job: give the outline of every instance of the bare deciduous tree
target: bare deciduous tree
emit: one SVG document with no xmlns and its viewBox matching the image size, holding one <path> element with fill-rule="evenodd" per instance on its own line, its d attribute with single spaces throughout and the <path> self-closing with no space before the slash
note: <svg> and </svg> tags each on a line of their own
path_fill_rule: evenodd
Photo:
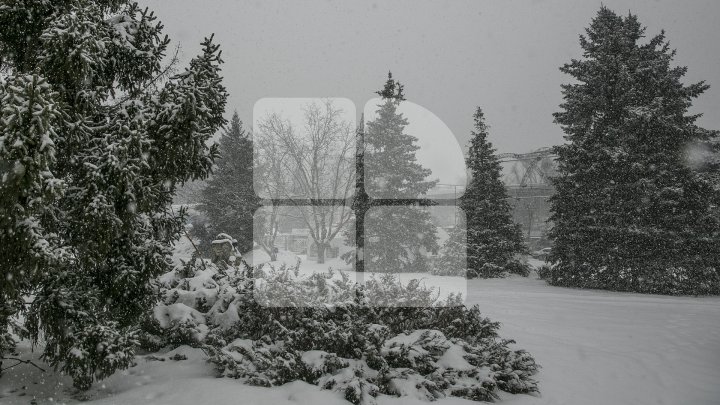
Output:
<svg viewBox="0 0 720 405">
<path fill-rule="evenodd" d="M 302 127 L 298 130 L 289 120 L 273 112 L 259 122 L 257 136 L 258 160 L 265 170 L 262 187 L 270 198 L 287 200 L 294 207 L 283 215 L 301 218 L 308 228 L 318 252 L 318 263 L 324 263 L 326 250 L 330 243 L 345 226 L 353 216 L 349 201 L 355 186 L 354 149 L 355 145 L 354 132 L 351 123 L 343 119 L 343 110 L 335 107 L 330 99 L 321 103 L 311 102 L 305 106 Z"/>
</svg>

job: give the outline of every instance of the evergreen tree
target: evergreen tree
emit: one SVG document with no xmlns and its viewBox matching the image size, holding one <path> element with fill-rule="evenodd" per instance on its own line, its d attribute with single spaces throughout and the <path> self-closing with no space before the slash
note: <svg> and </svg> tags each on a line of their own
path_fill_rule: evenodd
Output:
<svg viewBox="0 0 720 405">
<path fill-rule="evenodd" d="M 344 235 L 347 245 L 356 247 L 357 248 L 344 254 L 342 257 L 346 262 L 352 263 L 354 270 L 358 272 L 364 272 L 364 250 L 365 222 L 366 214 L 370 207 L 370 198 L 367 193 L 365 187 L 365 171 L 364 167 L 365 145 L 364 113 L 363 112 L 356 133 L 355 175 L 356 183 L 351 206 L 354 216 L 348 223 Z"/>
<path fill-rule="evenodd" d="M 252 141 L 244 129 L 236 111 L 230 122 L 230 127 L 221 138 L 219 142 L 220 157 L 216 162 L 216 168 L 213 175 L 207 182 L 207 187 L 203 190 L 202 199 L 204 209 L 208 216 L 212 235 L 227 233 L 238 241 L 238 249 L 243 253 L 250 251 L 253 246 L 253 214 L 260 205 L 259 200 L 253 189 L 253 146 Z"/>
<path fill-rule="evenodd" d="M 58 102 L 58 96 L 44 78 L 34 74 L 8 76 L 0 82 L 0 188 L 0 263 L 2 270 L 0 281 L 0 371 L 4 354 L 13 351 L 15 342 L 10 332 L 19 332 L 20 326 L 14 318 L 24 305 L 23 295 L 30 291 L 33 285 L 31 278 L 36 268 L 49 266 L 63 259 L 65 255 L 58 247 L 57 237 L 42 221 L 43 217 L 54 214 L 48 206 L 65 190 L 65 183 L 52 174 L 51 169 L 56 162 L 55 134 L 54 129 L 62 117 Z"/>
<path fill-rule="evenodd" d="M 662 33 L 641 44 L 645 31 L 635 15 L 620 16 L 603 6 L 580 39 L 584 57 L 563 66 L 560 70 L 576 79 L 577 83 L 564 85 L 562 111 L 555 114 L 555 120 L 565 131 L 567 143 L 557 148 L 560 175 L 553 181 L 558 193 L 551 199 L 554 247 L 550 260 L 555 263 L 548 279 L 552 284 L 658 293 L 695 294 L 720 292 L 720 218 L 710 210 L 712 190 L 708 182 L 684 164 L 684 150 L 687 145 L 707 139 L 712 133 L 695 125 L 698 115 L 687 114 L 693 100 L 709 88 L 704 82 L 685 86 L 681 81 L 688 68 L 670 66 L 675 54 Z"/>
<path fill-rule="evenodd" d="M 43 359 L 72 377 L 77 388 L 87 389 L 93 382 L 131 364 L 137 342 L 138 323 L 155 301 L 151 280 L 170 269 L 168 254 L 183 224 L 183 218 L 172 213 L 170 205 L 176 184 L 207 176 L 217 151 L 205 145 L 210 136 L 225 123 L 223 116 L 227 96 L 219 75 L 219 47 L 206 38 L 201 52 L 182 73 L 169 78 L 161 63 L 169 43 L 154 15 L 132 2 L 115 0 L 91 1 L 32 2 L 9 0 L 0 5 L 0 70 L 7 74 L 0 78 L 0 260 L 4 275 L 0 279 L 0 356 L 14 345 L 5 328 L 15 322 L 23 336 L 44 342 Z M 27 307 L 24 297 L 34 297 Z"/>
<path fill-rule="evenodd" d="M 714 136 L 712 136 L 705 142 L 709 153 L 706 160 L 701 164 L 700 171 L 701 175 L 709 182 L 716 192 L 716 199 L 715 203 L 716 209 L 720 207 L 720 132 L 716 131 L 715 132 Z"/>
<path fill-rule="evenodd" d="M 527 253 L 519 226 L 513 222 L 510 206 L 505 186 L 501 179 L 502 169 L 491 143 L 488 139 L 488 130 L 482 110 L 479 107 L 474 115 L 474 129 L 470 143 L 466 164 L 471 176 L 468 187 L 460 200 L 460 205 L 466 216 L 467 259 L 468 277 L 497 277 L 507 272 L 527 274 L 527 268 L 517 260 L 516 255 Z M 463 233 L 453 233 L 457 237 Z"/>
<path fill-rule="evenodd" d="M 467 229 L 464 216 L 449 233 L 448 239 L 444 242 L 440 249 L 440 255 L 435 265 L 432 269 L 432 273 L 437 275 L 470 277 L 476 275 L 476 273 L 468 271 L 467 260 Z"/>
<path fill-rule="evenodd" d="M 392 272 L 425 270 L 422 251 L 432 251 L 437 249 L 436 227 L 431 221 L 430 213 L 425 209 L 407 205 L 414 204 L 428 192 L 437 182 L 425 180 L 432 172 L 418 164 L 415 153 L 420 147 L 416 145 L 417 137 L 403 133 L 409 121 L 397 111 L 400 104 L 404 99 L 403 87 L 389 75 L 383 90 L 376 93 L 382 97 L 376 119 L 367 123 L 363 136 L 364 141 L 363 158 L 364 175 L 363 179 L 365 190 L 370 197 L 376 199 L 395 199 L 402 205 L 388 206 L 376 206 L 366 213 L 364 227 L 364 255 L 366 270 Z"/>
</svg>

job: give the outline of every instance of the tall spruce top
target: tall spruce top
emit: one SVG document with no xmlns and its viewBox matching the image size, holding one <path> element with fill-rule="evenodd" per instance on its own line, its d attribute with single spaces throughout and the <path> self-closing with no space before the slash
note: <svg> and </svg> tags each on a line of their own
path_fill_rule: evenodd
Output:
<svg viewBox="0 0 720 405">
<path fill-rule="evenodd" d="M 471 186 L 473 181 L 488 184 L 496 184 L 503 185 L 499 179 L 501 174 L 501 168 L 499 163 L 495 154 L 495 150 L 488 138 L 488 127 L 486 123 L 482 109 L 479 106 L 473 116 L 474 120 L 474 129 L 471 134 L 471 139 L 466 164 L 468 169 L 471 173 Z M 467 190 L 472 192 L 476 188 L 471 187 Z"/>
<path fill-rule="evenodd" d="M 406 100 L 403 93 L 404 87 L 399 81 L 395 81 L 392 77 L 392 73 L 388 71 L 388 78 L 382 89 L 376 92 L 381 98 L 388 100 L 393 100 L 397 103 L 401 102 Z"/>
<path fill-rule="evenodd" d="M 605 132 L 628 120 L 643 120 L 648 123 L 651 118 L 657 118 L 656 123 L 665 127 L 668 131 L 655 131 L 652 137 L 659 140 L 646 146 L 656 145 L 666 150 L 671 145 L 677 149 L 685 142 L 709 137 L 710 133 L 693 125 L 700 115 L 686 115 L 692 101 L 710 87 L 703 81 L 686 86 L 680 81 L 687 71 L 687 67 L 672 67 L 671 63 L 676 53 L 666 40 L 664 31 L 641 44 L 647 29 L 640 24 L 636 15 L 619 16 L 606 7 L 602 7 L 587 29 L 586 34 L 580 36 L 580 44 L 583 50 L 583 59 L 575 59 L 561 67 L 561 71 L 572 76 L 578 83 L 562 85 L 564 101 L 561 105 L 562 111 L 554 114 L 556 122 L 562 125 L 568 140 L 601 141 L 591 133 Z M 609 146 L 618 146 L 631 138 L 619 132 L 601 139 Z"/>
<path fill-rule="evenodd" d="M 364 162 L 366 189 L 371 196 L 383 198 L 417 198 L 426 194 L 438 181 L 426 181 L 427 177 L 431 175 L 431 170 L 424 167 L 417 161 L 416 152 L 419 148 L 416 137 L 405 133 L 405 129 L 409 121 L 399 112 L 397 99 L 386 99 L 384 103 L 379 106 L 376 119 L 367 123 L 365 135 L 365 151 Z"/>
</svg>

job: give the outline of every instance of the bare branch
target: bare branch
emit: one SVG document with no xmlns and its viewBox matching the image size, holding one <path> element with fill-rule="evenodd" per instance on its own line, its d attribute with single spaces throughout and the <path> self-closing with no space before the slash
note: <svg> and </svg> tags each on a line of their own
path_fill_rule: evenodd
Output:
<svg viewBox="0 0 720 405">
<path fill-rule="evenodd" d="M 303 108 L 304 120 L 302 125 L 296 127 L 276 113 L 270 114 L 260 121 L 258 134 L 259 162 L 267 172 L 262 180 L 266 183 L 261 186 L 273 198 L 283 198 L 289 201 L 304 200 L 333 199 L 347 201 L 354 190 L 355 180 L 354 152 L 355 140 L 351 124 L 342 118 L 343 110 L 334 107 L 332 100 L 326 100 L 322 103 L 309 103 Z M 352 218 L 352 210 L 344 202 L 335 205 L 315 204 L 304 206 L 299 203 L 293 203 L 309 230 L 316 244 L 328 244 Z"/>
</svg>

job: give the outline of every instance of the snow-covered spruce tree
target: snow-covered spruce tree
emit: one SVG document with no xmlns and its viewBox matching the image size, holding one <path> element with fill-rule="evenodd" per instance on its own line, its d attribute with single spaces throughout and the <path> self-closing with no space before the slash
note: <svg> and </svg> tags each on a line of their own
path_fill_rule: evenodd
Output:
<svg viewBox="0 0 720 405">
<path fill-rule="evenodd" d="M 468 186 L 460 201 L 460 206 L 464 211 L 466 220 L 458 226 L 465 226 L 465 232 L 459 231 L 453 232 L 444 247 L 442 256 L 457 255 L 459 245 L 463 244 L 462 239 L 466 238 L 467 270 L 466 277 L 498 277 L 508 272 L 528 275 L 528 266 L 518 261 L 517 256 L 526 252 L 519 225 L 513 222 L 505 186 L 501 179 L 502 170 L 491 143 L 488 139 L 488 128 L 481 108 L 477 108 L 474 117 L 474 127 L 466 162 L 471 178 Z M 437 270 L 443 272 L 442 265 Z M 448 269 L 455 267 L 448 264 Z"/>
<path fill-rule="evenodd" d="M 475 277 L 476 273 L 468 271 L 466 256 L 467 252 L 467 230 L 464 216 L 463 215 L 454 228 L 449 233 L 448 239 L 444 242 L 439 251 L 440 255 L 431 271 L 434 274 L 439 275 L 471 277 Z"/>
<path fill-rule="evenodd" d="M 676 52 L 670 49 L 663 32 L 643 43 L 645 29 L 634 15 L 620 16 L 603 6 L 580 40 L 584 57 L 563 66 L 561 70 L 574 78 L 578 83 L 563 85 L 564 102 L 555 118 L 565 131 L 567 143 L 556 148 L 560 173 L 554 181 L 557 193 L 551 198 L 554 246 L 550 260 L 556 265 L 550 270 L 549 283 L 560 285 L 671 294 L 697 294 L 720 293 L 720 218 L 711 211 L 712 190 L 710 184 L 684 164 L 684 151 L 687 145 L 706 139 L 712 133 L 695 125 L 698 115 L 688 115 L 691 102 L 709 87 L 703 82 L 685 86 L 681 80 L 687 68 L 670 66 Z"/>
<path fill-rule="evenodd" d="M 220 156 L 217 160 L 213 175 L 207 182 L 207 187 L 203 190 L 202 197 L 203 208 L 208 215 L 212 236 L 221 233 L 226 233 L 238 240 L 238 249 L 243 253 L 250 251 L 253 246 L 253 214 L 259 206 L 259 199 L 253 190 L 253 144 L 248 134 L 243 128 L 237 112 L 235 112 L 230 122 L 230 127 L 219 140 L 219 150 Z"/>
<path fill-rule="evenodd" d="M 715 204 L 716 208 L 720 213 L 720 131 L 715 131 L 714 136 L 709 137 L 705 143 L 705 147 L 707 148 L 707 155 L 703 162 L 700 163 L 699 171 L 704 179 L 709 182 L 716 192 L 716 199 Z"/>
<path fill-rule="evenodd" d="M 382 99 L 375 119 L 367 123 L 364 128 L 363 138 L 362 164 L 364 171 L 363 183 L 365 190 L 370 197 L 376 199 L 397 199 L 404 203 L 414 204 L 418 198 L 422 198 L 438 181 L 426 181 L 431 172 L 418 163 L 415 154 L 418 149 L 416 137 L 404 133 L 408 120 L 396 110 L 404 99 L 403 86 L 389 75 L 383 89 L 377 93 Z M 366 212 L 364 224 L 364 245 L 363 254 L 365 271 L 386 272 L 423 271 L 421 250 L 430 251 L 438 249 L 436 227 L 431 221 L 430 212 L 419 207 L 403 205 L 373 207 Z"/>
<path fill-rule="evenodd" d="M 356 133 L 355 174 L 355 188 L 352 200 L 351 207 L 354 216 L 350 220 L 343 235 L 348 246 L 353 246 L 356 248 L 340 256 L 347 262 L 352 264 L 354 270 L 358 272 L 364 272 L 364 255 L 363 255 L 365 243 L 364 238 L 364 226 L 366 214 L 370 206 L 370 198 L 365 190 L 364 147 L 365 143 L 364 116 L 363 112 Z"/>
<path fill-rule="evenodd" d="M 49 206 L 63 191 L 65 184 L 50 171 L 55 162 L 55 127 L 62 118 L 58 102 L 58 94 L 53 91 L 47 81 L 35 74 L 5 77 L 0 84 L 0 199 L 0 263 L 2 270 L 0 281 L 0 370 L 4 354 L 13 351 L 16 341 L 10 332 L 17 332 L 19 326 L 15 317 L 24 307 L 23 295 L 32 289 L 35 269 L 55 264 L 65 256 L 58 247 L 56 234 L 44 226 L 42 218 L 53 214 Z"/>
<path fill-rule="evenodd" d="M 152 307 L 154 295 L 150 280 L 169 270 L 170 246 L 182 227 L 183 219 L 171 213 L 170 204 L 176 184 L 208 175 L 216 150 L 205 143 L 225 122 L 223 115 L 227 96 L 219 75 L 219 48 L 206 38 L 201 52 L 182 73 L 169 78 L 161 64 L 169 42 L 153 14 L 132 2 L 118 0 L 90 1 L 79 0 L 30 2 L 9 0 L 0 4 L 0 70 L 4 71 L 0 84 L 0 170 L 0 261 L 2 265 L 0 328 L 14 321 L 8 317 L 20 313 L 26 319 L 22 334 L 36 342 L 44 342 L 43 359 L 72 377 L 76 388 L 83 389 L 131 363 L 137 342 L 138 321 Z M 34 297 L 27 307 L 21 298 Z"/>
</svg>

